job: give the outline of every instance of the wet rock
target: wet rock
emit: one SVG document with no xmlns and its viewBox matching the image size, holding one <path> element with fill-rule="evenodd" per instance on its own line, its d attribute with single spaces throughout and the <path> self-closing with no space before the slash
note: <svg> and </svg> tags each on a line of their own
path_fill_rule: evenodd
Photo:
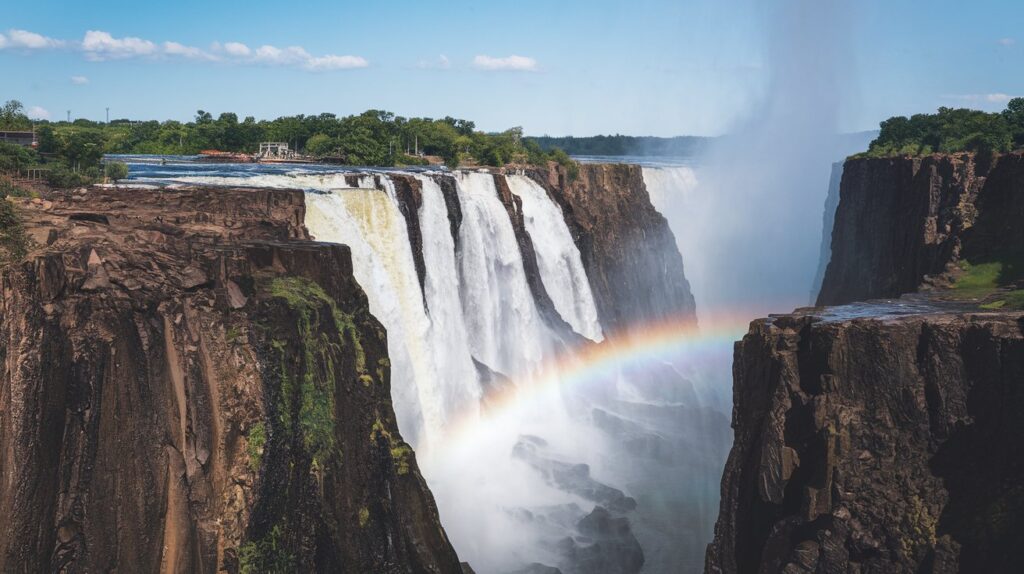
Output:
<svg viewBox="0 0 1024 574">
<path fill-rule="evenodd" d="M 620 490 L 597 481 L 590 476 L 589 465 L 568 463 L 548 457 L 543 454 L 548 444 L 542 439 L 526 436 L 521 438 L 513 448 L 513 456 L 526 462 L 543 476 L 549 483 L 558 488 L 621 512 L 635 510 L 637 501 L 627 496 Z"/>
<path fill-rule="evenodd" d="M 628 520 L 623 517 L 614 517 L 607 509 L 597 506 L 591 513 L 580 520 L 577 526 L 579 535 L 565 540 L 561 549 L 566 558 L 560 568 L 568 574 L 634 574 L 640 571 L 644 563 L 643 552 L 638 541 L 631 531 Z"/>
</svg>

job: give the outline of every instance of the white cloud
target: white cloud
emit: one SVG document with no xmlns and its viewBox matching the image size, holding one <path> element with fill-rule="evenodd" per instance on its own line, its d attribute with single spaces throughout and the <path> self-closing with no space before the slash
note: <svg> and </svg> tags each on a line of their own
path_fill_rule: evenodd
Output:
<svg viewBox="0 0 1024 574">
<path fill-rule="evenodd" d="M 537 63 L 535 59 L 516 55 L 500 58 L 491 57 L 486 55 L 477 55 L 473 61 L 473 66 L 478 69 L 489 71 L 536 71 L 537 67 Z"/>
<path fill-rule="evenodd" d="M 341 56 L 335 55 L 328 55 L 319 57 L 312 57 L 302 66 L 309 71 L 324 71 L 346 69 L 366 68 L 369 65 L 367 60 L 358 56 L 345 55 Z"/>
<path fill-rule="evenodd" d="M 246 57 L 250 55 L 252 51 L 247 45 L 237 42 L 226 42 L 222 47 L 227 54 L 237 57 Z"/>
<path fill-rule="evenodd" d="M 31 106 L 26 110 L 26 114 L 29 118 L 41 120 L 50 118 L 50 113 L 46 109 L 39 106 Z"/>
<path fill-rule="evenodd" d="M 1016 40 L 1013 38 L 1002 38 L 997 41 L 998 44 L 1004 47 L 1008 47 L 1012 46 L 1016 44 Z"/>
<path fill-rule="evenodd" d="M 89 83 L 89 79 L 84 76 L 72 76 L 70 79 L 71 83 L 77 85 L 84 85 Z"/>
<path fill-rule="evenodd" d="M 344 69 L 364 68 L 369 65 L 367 60 L 359 56 L 343 55 L 336 55 L 312 56 L 303 47 L 291 46 L 283 49 L 270 45 L 263 45 L 256 49 L 251 61 L 256 63 L 272 65 L 291 65 L 298 66 L 309 71 L 324 71 Z"/>
<path fill-rule="evenodd" d="M 196 47 L 188 46 L 175 42 L 168 41 L 163 43 L 163 54 L 171 56 L 178 56 L 191 59 L 212 60 L 216 60 L 216 57 Z"/>
<path fill-rule="evenodd" d="M 59 48 L 64 46 L 65 42 L 51 38 L 35 33 L 23 30 L 15 29 L 11 29 L 5 34 L 0 34 L 0 49 L 16 49 L 33 50 L 55 48 Z"/>
<path fill-rule="evenodd" d="M 98 61 L 109 59 L 156 55 L 158 49 L 157 45 L 150 41 L 135 37 L 115 38 L 107 32 L 90 30 L 86 32 L 80 48 L 85 52 L 87 59 Z"/>
<path fill-rule="evenodd" d="M 80 52 L 90 61 L 101 61 L 134 58 L 167 59 L 181 59 L 249 65 L 258 64 L 290 66 L 314 72 L 368 67 L 369 62 L 361 56 L 328 54 L 315 56 L 300 46 L 281 48 L 270 45 L 263 45 L 254 50 L 245 44 L 237 42 L 213 43 L 209 51 L 173 41 L 158 43 L 138 37 L 115 37 L 108 32 L 99 30 L 88 30 L 80 42 L 68 42 L 46 37 L 36 33 L 13 29 L 0 34 L 0 49 L 12 49 L 33 50 L 51 48 L 68 47 Z M 74 76 L 72 82 L 80 85 L 89 82 L 85 77 Z"/>
</svg>

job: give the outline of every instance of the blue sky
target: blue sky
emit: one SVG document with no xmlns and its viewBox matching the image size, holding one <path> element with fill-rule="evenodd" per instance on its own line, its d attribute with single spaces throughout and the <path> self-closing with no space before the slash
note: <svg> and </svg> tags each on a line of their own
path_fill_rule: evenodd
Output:
<svg viewBox="0 0 1024 574">
<path fill-rule="evenodd" d="M 376 107 L 408 116 L 455 116 L 475 120 L 479 127 L 493 131 L 521 124 L 529 134 L 718 135 L 743 119 L 766 89 L 772 65 L 766 53 L 774 0 L 691 0 L 466 2 L 462 1 L 291 2 L 177 1 L 10 2 L 0 15 L 0 99 L 17 98 L 38 115 L 102 118 L 109 105 L 112 118 L 189 120 L 197 109 L 269 118 L 287 114 L 331 112 L 345 115 Z M 849 3 L 849 15 L 833 25 L 848 39 L 838 66 L 845 76 L 841 126 L 845 130 L 871 129 L 887 116 L 933 110 L 941 105 L 1001 109 L 1009 96 L 1024 95 L 1024 3 L 1014 0 L 953 1 L 865 0 Z"/>
</svg>

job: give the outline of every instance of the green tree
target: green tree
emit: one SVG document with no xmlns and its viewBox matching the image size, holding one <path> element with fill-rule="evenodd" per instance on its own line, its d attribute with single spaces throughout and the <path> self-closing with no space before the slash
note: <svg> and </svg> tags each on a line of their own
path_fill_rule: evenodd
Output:
<svg viewBox="0 0 1024 574">
<path fill-rule="evenodd" d="M 32 123 L 24 112 L 24 106 L 20 101 L 11 99 L 7 101 L 0 109 L 0 129 L 11 130 L 26 130 L 31 128 Z"/>
<path fill-rule="evenodd" d="M 333 138 L 324 134 L 315 134 L 307 140 L 305 149 L 308 154 L 320 157 L 328 155 L 337 150 L 338 147 Z"/>
</svg>

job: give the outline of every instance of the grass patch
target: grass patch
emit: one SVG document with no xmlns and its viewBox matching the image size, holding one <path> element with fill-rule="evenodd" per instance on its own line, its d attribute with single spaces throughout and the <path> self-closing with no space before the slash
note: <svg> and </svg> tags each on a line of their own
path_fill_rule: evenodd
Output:
<svg viewBox="0 0 1024 574">
<path fill-rule="evenodd" d="M 1003 272 L 1003 263 L 998 261 L 974 264 L 965 261 L 960 264 L 964 273 L 956 281 L 955 288 L 959 294 L 965 297 L 982 297 L 990 293 L 999 287 L 999 279 Z"/>
<path fill-rule="evenodd" d="M 963 272 L 954 284 L 954 290 L 960 297 L 972 299 L 984 298 L 994 294 L 997 290 L 1015 285 L 1019 281 L 1024 278 L 1024 259 L 1018 256 L 979 262 L 961 262 L 960 266 Z M 981 305 L 985 309 L 1017 309 L 1024 308 L 1024 290 L 1013 290 L 998 300 Z"/>
</svg>

